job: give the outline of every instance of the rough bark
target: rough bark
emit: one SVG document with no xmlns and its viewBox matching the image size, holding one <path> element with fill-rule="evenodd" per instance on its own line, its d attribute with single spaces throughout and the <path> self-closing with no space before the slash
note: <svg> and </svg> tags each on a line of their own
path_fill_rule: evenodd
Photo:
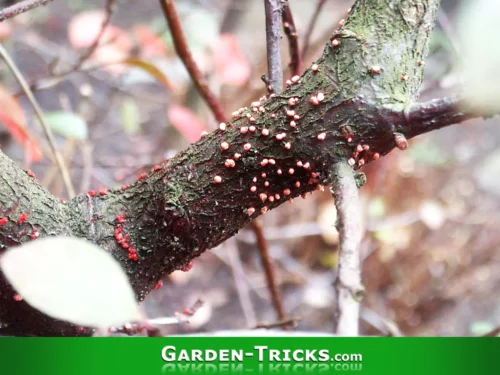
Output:
<svg viewBox="0 0 500 375">
<path fill-rule="evenodd" d="M 0 251 L 31 240 L 34 229 L 42 236 L 62 234 L 86 238 L 112 253 L 128 274 L 139 301 L 144 299 L 163 275 L 184 267 L 194 258 L 234 235 L 244 226 L 267 210 L 274 209 L 288 199 L 314 190 L 328 181 L 330 165 L 354 157 L 367 163 L 388 153 L 396 146 L 394 131 L 410 138 L 428 130 L 409 120 L 405 109 L 415 100 L 423 77 L 423 62 L 439 0 L 357 0 L 343 26 L 336 30 L 333 37 L 338 43 L 328 43 L 323 54 L 316 62 L 318 70 L 307 69 L 298 82 L 262 103 L 263 112 L 246 109 L 229 123 L 226 130 L 219 130 L 207 135 L 124 190 L 114 190 L 101 194 L 79 196 L 65 203 L 54 197 L 0 151 L 0 217 L 8 220 L 0 228 Z M 91 331 L 49 318 L 13 298 L 15 292 L 0 275 L 0 333 L 22 335 L 87 335 Z M 138 261 L 129 259 L 127 251 L 115 239 L 115 229 L 121 227 L 121 234 L 130 236 L 129 243 L 137 249 Z M 233 167 L 224 166 L 236 153 L 242 154 Z M 311 103 L 310 98 L 324 93 L 325 98 L 317 105 Z M 356 154 L 356 145 L 369 145 L 369 150 Z M 242 134 L 241 127 L 256 126 L 256 131 Z M 292 111 L 299 117 L 294 128 L 290 126 Z M 290 98 L 298 98 L 294 106 L 289 105 Z M 22 213 L 27 213 L 27 220 L 18 220 Z M 269 136 L 262 135 L 262 129 L 269 129 Z M 276 161 L 266 165 L 264 159 Z M 252 146 L 245 151 L 246 143 Z"/>
</svg>

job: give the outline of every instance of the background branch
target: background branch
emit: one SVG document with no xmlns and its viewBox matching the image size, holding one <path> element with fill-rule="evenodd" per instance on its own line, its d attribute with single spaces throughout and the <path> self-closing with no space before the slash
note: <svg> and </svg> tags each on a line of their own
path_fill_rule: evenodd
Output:
<svg viewBox="0 0 500 375">
<path fill-rule="evenodd" d="M 0 22 L 4 21 L 4 20 L 12 18 L 20 14 L 28 11 L 35 8 L 46 4 L 54 0 L 26 0 L 15 4 L 0 11 Z"/>
<path fill-rule="evenodd" d="M 160 4 L 170 29 L 176 51 L 190 75 L 190 76 L 198 91 L 210 108 L 215 117 L 218 122 L 225 122 L 225 116 L 223 107 L 216 96 L 210 90 L 207 79 L 199 69 L 192 56 L 186 41 L 178 15 L 174 4 L 174 0 L 160 0 Z"/>
<path fill-rule="evenodd" d="M 44 132 L 57 165 L 61 173 L 69 198 L 73 198 L 75 194 L 74 188 L 71 179 L 70 174 L 66 166 L 62 156 L 57 147 L 51 130 L 45 120 L 42 110 L 28 84 L 14 62 L 10 57 L 8 53 L 0 43 L 0 55 L 4 60 L 26 95 L 33 108 L 41 126 Z"/>
<path fill-rule="evenodd" d="M 280 26 L 282 21 L 281 8 L 281 0 L 264 0 L 265 7 L 267 52 L 268 70 L 268 76 L 267 78 L 269 83 L 272 87 L 274 92 L 278 93 L 282 91 L 283 87 L 283 75 L 281 53 Z"/>
<path fill-rule="evenodd" d="M 335 320 L 335 334 L 342 336 L 357 336 L 359 332 L 360 302 L 364 294 L 364 289 L 361 283 L 360 246 L 362 234 L 361 223 L 361 212 L 357 186 L 353 169 L 346 163 L 339 162 L 333 165 L 330 178 L 331 184 L 331 190 L 337 209 L 337 222 L 336 226 L 339 234 L 338 271 L 335 283 L 336 295 L 336 303 L 334 315 Z"/>
<path fill-rule="evenodd" d="M 293 76 L 300 75 L 302 66 L 302 62 L 299 49 L 299 42 L 298 44 L 299 37 L 296 28 L 294 20 L 289 1 L 286 1 L 283 5 L 283 27 L 288 40 L 289 50 L 291 60 L 289 65 L 291 70 L 291 75 Z"/>
</svg>

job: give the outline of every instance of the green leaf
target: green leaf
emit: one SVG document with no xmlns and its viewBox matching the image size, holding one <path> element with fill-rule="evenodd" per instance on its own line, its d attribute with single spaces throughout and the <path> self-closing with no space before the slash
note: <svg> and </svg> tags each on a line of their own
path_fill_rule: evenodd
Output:
<svg viewBox="0 0 500 375">
<path fill-rule="evenodd" d="M 0 267 L 11 284 L 26 302 L 47 315 L 83 326 L 106 327 L 122 324 L 140 319 L 137 305 L 133 291 L 125 274 L 119 263 L 107 252 L 85 240 L 68 237 L 49 237 L 28 242 L 5 252 L 0 260 Z"/>
<path fill-rule="evenodd" d="M 71 112 L 60 111 L 46 112 L 44 116 L 48 126 L 56 133 L 69 138 L 80 139 L 88 139 L 88 126 L 86 122 L 83 118 L 76 114 Z"/>
<path fill-rule="evenodd" d="M 129 135 L 134 135 L 138 133 L 141 128 L 140 109 L 135 100 L 131 98 L 128 98 L 123 101 L 121 108 L 122 127 L 125 133 Z"/>
</svg>

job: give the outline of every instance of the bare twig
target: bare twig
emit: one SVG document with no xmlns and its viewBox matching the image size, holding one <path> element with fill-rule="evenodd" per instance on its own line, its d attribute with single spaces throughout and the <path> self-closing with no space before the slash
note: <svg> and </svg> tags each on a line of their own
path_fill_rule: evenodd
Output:
<svg viewBox="0 0 500 375">
<path fill-rule="evenodd" d="M 301 67 L 302 63 L 299 48 L 298 38 L 299 39 L 289 1 L 286 1 L 283 6 L 283 27 L 286 35 L 288 39 L 289 49 L 291 60 L 289 65 L 291 70 L 292 76 L 299 75 L 301 71 Z"/>
<path fill-rule="evenodd" d="M 235 249 L 231 249 L 227 252 L 235 286 L 240 304 L 248 326 L 250 327 L 255 326 L 257 320 L 254 308 L 250 297 L 248 285 L 244 278 L 244 270 L 241 261 L 239 251 L 238 253 L 237 248 L 234 238 L 228 241 L 228 245 L 234 245 Z"/>
<path fill-rule="evenodd" d="M 106 0 L 106 5 L 105 10 L 106 14 L 102 24 L 99 32 L 91 46 L 88 48 L 86 52 L 81 55 L 76 63 L 70 68 L 64 71 L 54 73 L 54 77 L 62 77 L 72 73 L 79 70 L 82 66 L 97 49 L 104 34 L 107 28 L 110 23 L 113 13 L 116 0 Z"/>
<path fill-rule="evenodd" d="M 401 125 L 394 130 L 403 134 L 409 139 L 422 134 L 471 119 L 481 117 L 486 118 L 494 116 L 496 114 L 500 114 L 500 111 L 496 111 L 474 108 L 464 99 L 457 96 L 453 96 L 433 100 L 422 103 L 415 103 L 409 106 L 402 114 L 404 118 L 397 120 Z M 401 117 L 401 114 L 394 114 Z"/>
<path fill-rule="evenodd" d="M 360 302 L 364 294 L 364 289 L 361 282 L 360 254 L 359 249 L 362 235 L 360 222 L 361 214 L 357 185 L 353 169 L 345 161 L 333 165 L 330 175 L 331 191 L 335 199 L 338 217 L 336 225 L 339 233 L 339 249 L 338 272 L 335 284 L 336 293 L 335 326 L 335 333 L 341 336 L 357 336 L 359 332 Z"/>
<path fill-rule="evenodd" d="M 0 55 L 4 60 L 25 93 L 33 108 L 43 130 L 47 139 L 57 165 L 60 171 L 69 197 L 74 198 L 75 194 L 69 171 L 68 170 L 60 153 L 55 144 L 55 141 L 51 130 L 45 121 L 42 109 L 34 96 L 24 77 L 17 67 L 14 61 L 10 57 L 8 53 L 0 43 Z"/>
<path fill-rule="evenodd" d="M 282 303 L 281 296 L 278 290 L 274 269 L 270 255 L 266 239 L 263 232 L 261 223 L 257 220 L 252 223 L 252 228 L 256 236 L 258 247 L 260 251 L 261 259 L 262 263 L 265 273 L 269 290 L 271 295 L 276 312 L 280 321 L 286 320 L 286 315 L 284 311 Z"/>
<path fill-rule="evenodd" d="M 326 0 L 318 0 L 318 2 L 305 34 L 304 42 L 301 55 L 302 59 L 305 59 L 307 53 L 310 45 L 311 37 L 312 34 L 316 25 L 319 15 L 320 14 L 322 9 L 326 2 Z"/>
<path fill-rule="evenodd" d="M 165 17 L 168 23 L 172 36 L 176 52 L 179 56 L 189 73 L 198 91 L 210 108 L 217 121 L 221 122 L 225 122 L 225 116 L 223 107 L 217 97 L 213 94 L 208 85 L 207 81 L 193 59 L 183 33 L 179 18 L 174 4 L 174 0 L 159 0 Z"/>
<path fill-rule="evenodd" d="M 20 2 L 4 9 L 0 11 L 0 22 L 4 21 L 4 20 L 12 18 L 20 14 L 40 6 L 45 5 L 53 0 L 27 0 Z"/>
<path fill-rule="evenodd" d="M 264 0 L 265 7 L 266 25 L 267 52 L 268 70 L 268 80 L 275 93 L 280 93 L 283 88 L 283 76 L 281 55 L 280 26 L 282 18 L 281 13 L 281 4 L 280 0 Z"/>
</svg>

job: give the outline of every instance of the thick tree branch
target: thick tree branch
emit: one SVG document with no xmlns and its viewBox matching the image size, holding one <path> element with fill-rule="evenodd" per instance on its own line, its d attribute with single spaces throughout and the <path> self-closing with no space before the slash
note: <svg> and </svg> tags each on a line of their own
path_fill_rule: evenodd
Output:
<svg viewBox="0 0 500 375">
<path fill-rule="evenodd" d="M 140 176 L 134 185 L 110 191 L 102 190 L 77 197 L 64 204 L 50 194 L 2 153 L 0 159 L 0 252 L 39 236 L 63 234 L 86 238 L 111 253 L 122 265 L 129 277 L 138 299 L 142 301 L 165 273 L 184 268 L 192 259 L 229 238 L 254 219 L 289 199 L 311 191 L 330 181 L 331 165 L 353 159 L 358 166 L 371 162 L 396 147 L 394 132 L 403 132 L 404 111 L 415 99 L 423 77 L 423 63 L 439 0 L 357 0 L 344 24 L 339 25 L 321 57 L 283 92 L 236 111 L 228 125 L 207 135 L 171 159 Z M 88 330 L 49 318 L 13 298 L 15 292 L 0 274 L 0 332 L 19 335 L 86 335 Z M 172 2 L 163 0 L 165 6 Z"/>
<path fill-rule="evenodd" d="M 360 253 L 359 248 L 361 240 L 361 211 L 357 185 L 352 167 L 345 162 L 340 162 L 333 165 L 330 176 L 331 190 L 337 209 L 337 222 L 336 226 L 339 233 L 339 244 L 338 271 L 335 283 L 336 294 L 335 319 L 335 333 L 340 336 L 357 336 L 359 331 L 360 301 L 364 294 L 364 289 L 361 283 Z"/>
<path fill-rule="evenodd" d="M 35 8 L 46 4 L 54 0 L 26 0 L 15 4 L 0 11 L 0 22 L 4 21 L 4 20 L 12 18 L 20 14 L 28 11 Z"/>
</svg>

